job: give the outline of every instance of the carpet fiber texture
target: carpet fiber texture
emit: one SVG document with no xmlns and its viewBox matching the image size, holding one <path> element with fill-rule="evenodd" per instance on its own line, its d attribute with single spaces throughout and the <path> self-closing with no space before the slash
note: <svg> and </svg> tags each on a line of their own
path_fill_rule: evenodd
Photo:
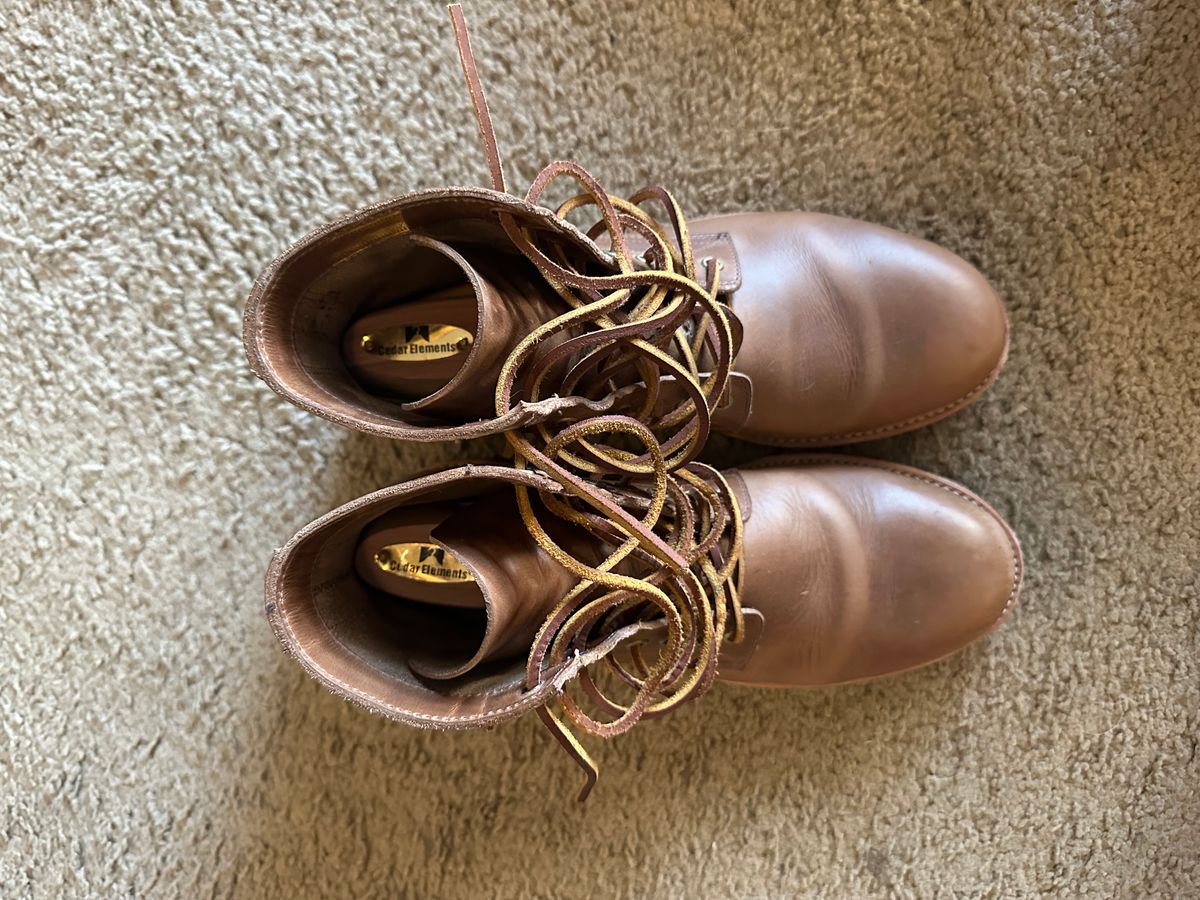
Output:
<svg viewBox="0 0 1200 900">
<path fill-rule="evenodd" d="M 813 693 L 756 692 L 728 687 L 598 749 L 602 782 L 584 810 L 572 804 L 579 774 L 533 719 L 479 734 L 420 734 L 372 717 L 330 696 L 279 651 L 261 614 L 261 577 L 273 549 L 324 510 L 430 465 L 487 451 L 488 446 L 402 446 L 349 433 L 289 407 L 252 377 L 241 353 L 240 312 L 256 273 L 294 239 L 340 212 L 429 185 L 484 183 L 486 170 L 440 3 L 58 4 L 8 0 L 0 11 L 0 592 L 0 890 L 4 897 L 631 897 L 1200 897 L 1200 659 L 1196 570 L 1200 545 L 1200 10 L 1192 0 L 957 2 L 798 0 L 472 2 L 467 8 L 511 182 L 520 189 L 551 158 L 577 158 L 620 192 L 662 182 L 693 215 L 733 210 L 807 208 L 877 221 L 937 241 L 976 263 L 1009 302 L 1014 336 L 1008 371 L 977 405 L 930 429 L 864 449 L 957 479 L 993 502 L 1023 538 L 1029 575 L 1020 611 L 992 637 L 955 659 L 891 681 Z M 714 440 L 712 459 L 747 460 L 769 451 Z"/>
</svg>

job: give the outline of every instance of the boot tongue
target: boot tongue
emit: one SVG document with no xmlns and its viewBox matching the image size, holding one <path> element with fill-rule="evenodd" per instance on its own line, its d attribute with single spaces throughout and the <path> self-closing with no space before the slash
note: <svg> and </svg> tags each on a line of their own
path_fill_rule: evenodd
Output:
<svg viewBox="0 0 1200 900">
<path fill-rule="evenodd" d="M 499 659 L 526 656 L 541 625 L 561 599 L 579 582 L 575 576 L 559 565 L 533 540 L 520 516 L 512 489 L 503 489 L 484 496 L 443 521 L 430 534 L 473 573 L 486 603 L 486 629 L 477 650 L 468 659 L 412 659 L 409 664 L 417 674 L 431 678 L 446 679 L 458 677 L 486 662 Z M 570 547 L 581 538 L 567 534 L 554 534 L 557 541 L 571 552 L 585 552 L 583 547 Z"/>
<path fill-rule="evenodd" d="M 426 238 L 422 241 L 447 256 L 459 266 L 474 292 L 477 306 L 477 323 L 472 348 L 459 370 L 443 387 L 423 399 L 403 404 L 406 410 L 444 418 L 479 419 L 494 415 L 494 394 L 502 365 L 516 345 L 535 328 L 565 311 L 566 306 L 530 263 L 522 257 L 502 253 L 477 244 L 462 244 L 455 247 Z"/>
</svg>

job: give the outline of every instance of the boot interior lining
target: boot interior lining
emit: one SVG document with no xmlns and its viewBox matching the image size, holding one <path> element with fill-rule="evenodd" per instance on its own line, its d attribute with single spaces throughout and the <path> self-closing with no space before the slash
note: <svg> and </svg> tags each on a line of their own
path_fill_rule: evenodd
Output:
<svg viewBox="0 0 1200 900">
<path fill-rule="evenodd" d="M 404 400 L 373 393 L 358 382 L 347 367 L 342 351 L 343 336 L 354 319 L 391 305 L 466 283 L 462 270 L 442 253 L 412 242 L 398 210 L 390 217 L 380 214 L 371 221 L 371 228 L 349 229 L 335 238 L 327 236 L 297 253 L 275 277 L 261 303 L 270 314 L 261 316 L 258 325 L 264 336 L 257 343 L 284 382 L 295 382 L 298 375 L 307 383 L 306 394 L 316 388 L 326 402 L 335 408 L 340 404 L 366 411 L 384 420 L 422 418 L 400 407 Z M 455 218 L 423 224 L 419 233 L 454 246 L 474 243 L 487 245 L 494 251 L 508 240 L 495 217 L 465 218 L 460 211 Z"/>
<path fill-rule="evenodd" d="M 484 714 L 507 705 L 520 693 L 523 670 L 520 658 L 482 666 L 454 680 L 427 680 L 414 673 L 408 662 L 418 658 L 453 660 L 467 659 L 479 644 L 486 624 L 485 610 L 443 607 L 403 600 L 364 583 L 355 569 L 355 551 L 365 526 L 387 510 L 387 506 L 366 507 L 334 526 L 311 535 L 302 546 L 295 548 L 283 574 L 280 603 L 286 610 L 286 621 L 302 656 L 329 680 L 368 695 L 371 701 L 404 712 L 439 715 L 452 708 L 456 714 Z"/>
</svg>

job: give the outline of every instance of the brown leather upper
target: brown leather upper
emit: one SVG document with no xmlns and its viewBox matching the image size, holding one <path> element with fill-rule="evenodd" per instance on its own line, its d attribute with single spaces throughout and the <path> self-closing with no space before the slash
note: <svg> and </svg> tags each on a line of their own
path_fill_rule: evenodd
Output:
<svg viewBox="0 0 1200 900">
<path fill-rule="evenodd" d="M 409 724 L 440 728 L 479 727 L 542 704 L 558 689 L 553 682 L 572 673 L 551 672 L 533 689 L 522 686 L 523 664 L 533 629 L 572 579 L 528 539 L 506 496 L 515 482 L 555 494 L 561 489 L 544 476 L 503 467 L 467 466 L 388 488 L 342 506 L 305 528 L 274 557 L 267 579 L 267 613 L 280 639 L 306 669 L 339 694 Z M 817 686 L 880 676 L 926 664 L 959 650 L 991 629 L 1014 607 L 1021 579 L 1021 557 L 1016 538 L 989 506 L 959 485 L 913 469 L 870 460 L 815 456 L 771 459 L 727 474 L 738 495 L 744 521 L 746 638 L 723 647 L 719 678 L 757 686 Z M 461 500 L 464 512 L 433 535 L 474 571 L 490 598 L 487 623 L 473 621 L 463 610 L 390 602 L 355 575 L 354 550 L 364 527 L 399 504 Z"/>
<path fill-rule="evenodd" d="M 443 679 L 461 676 L 488 662 L 526 656 L 534 636 L 552 610 L 577 580 L 541 550 L 527 531 L 519 515 L 512 491 L 503 488 L 479 496 L 432 531 L 432 538 L 447 549 L 471 571 L 485 599 L 486 626 L 478 647 L 469 658 L 425 661 L 413 666 L 420 675 Z"/>
<path fill-rule="evenodd" d="M 753 400 L 718 416 L 714 427 L 745 440 L 787 446 L 842 444 L 883 437 L 928 424 L 974 401 L 999 374 L 1007 349 L 1007 319 L 1000 299 L 982 276 L 963 259 L 931 243 L 877 225 L 813 212 L 727 214 L 693 222 L 697 234 L 720 233 L 728 241 L 710 244 L 712 254 L 732 265 L 726 255 L 732 246 L 742 282 L 729 301 L 743 326 L 743 344 L 734 370 L 749 377 Z"/>
<path fill-rule="evenodd" d="M 494 417 L 494 392 L 487 389 L 497 383 L 501 367 L 515 344 L 538 325 L 563 311 L 563 305 L 533 267 L 521 258 L 495 251 L 483 245 L 464 242 L 455 247 L 428 239 L 413 237 L 428 247 L 438 249 L 457 263 L 470 282 L 477 302 L 476 340 L 462 366 L 445 385 L 425 398 L 405 403 L 404 412 L 436 416 L 442 420 L 476 421 Z"/>
<path fill-rule="evenodd" d="M 746 648 L 731 648 L 721 670 L 721 679 L 759 686 L 818 686 L 868 679 L 919 667 L 958 651 L 995 627 L 1016 603 L 1023 567 L 1018 541 L 1002 519 L 976 495 L 947 480 L 905 466 L 851 457 L 809 455 L 766 459 L 738 471 L 743 510 L 746 573 L 744 604 L 762 614 L 748 635 Z"/>
<path fill-rule="evenodd" d="M 473 666 L 468 674 L 452 680 L 421 678 L 416 670 L 439 661 L 470 659 L 478 652 L 486 625 L 477 610 L 438 608 L 421 603 L 392 603 L 359 579 L 354 562 L 355 550 L 366 526 L 402 504 L 458 501 L 519 483 L 552 493 L 559 488 L 546 477 L 504 466 L 466 466 L 423 477 L 370 494 L 339 507 L 304 528 L 274 555 L 266 577 L 266 614 L 278 638 L 303 667 L 335 693 L 370 710 L 417 727 L 448 729 L 479 727 L 515 716 L 549 701 L 556 689 L 550 682 L 533 690 L 523 689 L 521 667 L 511 659 L 502 667 Z"/>
</svg>

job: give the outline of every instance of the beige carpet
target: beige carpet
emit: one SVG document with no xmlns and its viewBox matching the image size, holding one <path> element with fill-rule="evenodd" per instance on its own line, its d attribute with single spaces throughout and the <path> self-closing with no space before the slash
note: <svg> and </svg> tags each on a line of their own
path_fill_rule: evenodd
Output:
<svg viewBox="0 0 1200 900">
<path fill-rule="evenodd" d="M 818 693 L 756 693 L 727 687 L 600 750 L 602 783 L 584 811 L 571 804 L 578 774 L 533 720 L 469 736 L 417 733 L 373 718 L 330 697 L 278 651 L 261 614 L 260 578 L 272 549 L 326 508 L 476 447 L 403 447 L 347 433 L 288 407 L 251 377 L 240 348 L 240 307 L 258 270 L 292 240 L 341 211 L 430 184 L 482 182 L 485 171 L 441 4 L 309 1 L 302 12 L 214 2 L 176 13 L 159 4 L 8 3 L 0 10 L 0 535 L 0 893 L 5 897 L 546 897 L 1200 897 L 1200 661 L 1197 574 L 1200 538 L 1200 12 L 1192 0 L 1054 2 L 473 2 L 468 9 L 512 182 L 525 185 L 545 160 L 576 157 L 623 192 L 654 181 L 675 190 L 689 213 L 802 207 L 876 220 L 941 242 L 979 265 L 1009 301 L 1015 331 L 1010 367 L 976 407 L 922 433 L 866 448 L 962 480 L 1006 513 L 1024 540 L 1029 572 L 1022 608 L 1000 632 L 962 657 L 891 682 Z M 716 445 L 717 458 L 750 458 L 753 448 Z"/>
</svg>

